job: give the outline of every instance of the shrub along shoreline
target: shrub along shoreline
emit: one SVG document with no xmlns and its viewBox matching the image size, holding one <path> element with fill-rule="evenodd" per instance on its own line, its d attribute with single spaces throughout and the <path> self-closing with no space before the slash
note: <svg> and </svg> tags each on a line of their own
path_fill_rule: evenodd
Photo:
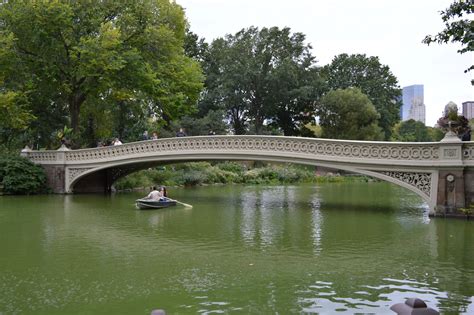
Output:
<svg viewBox="0 0 474 315">
<path fill-rule="evenodd" d="M 269 164 L 259 167 L 248 167 L 247 163 L 229 162 L 218 163 L 200 162 L 189 162 L 191 163 L 176 164 L 157 167 L 139 171 L 120 179 L 114 183 L 114 188 L 118 191 L 138 189 L 147 189 L 152 186 L 156 185 L 173 186 L 190 186 L 224 184 L 268 185 L 277 184 L 315 183 L 330 182 L 363 181 L 371 181 L 372 178 L 364 176 L 341 176 L 337 174 L 316 175 L 314 166 L 308 166 L 288 164 Z"/>
<path fill-rule="evenodd" d="M 0 195 L 6 194 L 19 195 L 24 195 L 46 193 L 49 191 L 46 185 L 46 175 L 44 169 L 40 166 L 33 163 L 29 159 L 14 155 L 2 154 L 0 157 Z"/>
</svg>

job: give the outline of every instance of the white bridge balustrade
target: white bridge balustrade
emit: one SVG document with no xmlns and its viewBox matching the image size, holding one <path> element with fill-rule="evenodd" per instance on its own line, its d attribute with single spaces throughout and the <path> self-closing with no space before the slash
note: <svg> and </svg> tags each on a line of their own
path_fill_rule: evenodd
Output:
<svg viewBox="0 0 474 315">
<path fill-rule="evenodd" d="M 108 191 L 115 180 L 134 171 L 156 165 L 184 161 L 213 160 L 257 160 L 294 163 L 328 167 L 367 175 L 400 185 L 418 194 L 427 202 L 432 212 L 443 215 L 474 202 L 474 142 L 462 142 L 456 137 L 447 137 L 440 142 L 418 143 L 356 141 L 274 136 L 252 136 L 206 136 L 171 138 L 136 142 L 115 146 L 76 150 L 69 150 L 62 148 L 56 151 L 41 151 L 23 150 L 22 155 L 43 166 L 46 170 L 50 187 L 57 193 L 94 192 Z"/>
</svg>

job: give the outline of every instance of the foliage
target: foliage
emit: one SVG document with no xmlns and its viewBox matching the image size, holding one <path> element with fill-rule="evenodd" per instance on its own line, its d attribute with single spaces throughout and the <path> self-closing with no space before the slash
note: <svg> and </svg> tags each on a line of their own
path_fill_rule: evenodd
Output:
<svg viewBox="0 0 474 315">
<path fill-rule="evenodd" d="M 395 141 L 412 142 L 424 142 L 437 141 L 432 138 L 428 128 L 422 122 L 411 119 L 406 121 L 401 122 L 395 125 L 391 140 Z"/>
<path fill-rule="evenodd" d="M 11 194 L 32 194 L 41 193 L 46 191 L 46 176 L 43 168 L 22 157 L 3 155 L 0 158 L 0 182 L 3 187 L 3 192 Z"/>
<path fill-rule="evenodd" d="M 191 31 L 190 31 L 189 26 L 186 30 L 184 45 L 184 51 L 187 56 L 192 58 L 200 62 L 204 62 L 207 57 L 209 46 L 209 44 L 205 42 L 205 38 L 199 38 L 199 36 Z"/>
<path fill-rule="evenodd" d="M 178 121 L 171 122 L 171 129 L 176 132 L 181 127 L 185 129 L 187 135 L 190 136 L 208 135 L 210 134 L 223 135 L 227 134 L 227 126 L 223 119 L 224 115 L 224 111 L 220 110 L 210 110 L 204 117 L 200 117 L 197 115 L 184 116 L 183 118 Z M 170 136 L 174 136 L 173 131 Z"/>
<path fill-rule="evenodd" d="M 348 54 L 340 54 L 334 58 L 330 64 L 324 67 L 324 72 L 329 90 L 345 89 L 353 87 L 358 88 L 365 94 L 366 94 L 380 115 L 378 124 L 382 129 L 384 133 L 384 139 L 389 140 L 393 126 L 399 121 L 400 117 L 399 113 L 401 104 L 400 97 L 401 93 L 397 79 L 391 72 L 389 67 L 381 64 L 378 57 L 368 57 L 364 54 L 346 55 Z"/>
<path fill-rule="evenodd" d="M 314 123 L 309 123 L 304 126 L 306 131 L 303 136 L 308 137 L 317 137 L 315 138 L 321 137 L 322 133 L 322 129 L 320 125 L 313 122 Z"/>
<path fill-rule="evenodd" d="M 254 133 L 259 134 L 264 131 L 265 122 L 272 122 L 280 128 L 285 135 L 297 135 L 301 126 L 311 120 L 314 109 L 314 101 L 320 93 L 317 79 L 319 74 L 314 65 L 315 59 L 311 54 L 311 46 L 305 43 L 305 36 L 301 33 L 291 33 L 289 28 L 280 29 L 276 27 L 259 29 L 255 27 L 241 30 L 234 35 L 228 35 L 224 38 L 218 38 L 212 42 L 202 63 L 206 75 L 205 90 L 199 105 L 202 114 L 212 109 L 219 109 L 224 110 L 235 134 L 245 134 L 248 130 L 249 124 L 253 125 Z"/>
<path fill-rule="evenodd" d="M 6 91 L 4 92 L 0 90 L 0 138 L 2 143 L 7 144 L 12 140 L 12 135 L 25 130 L 31 121 L 32 122 L 36 118 L 27 107 L 27 103 L 25 94 L 11 91 Z"/>
<path fill-rule="evenodd" d="M 441 128 L 435 127 L 430 127 L 426 126 L 421 122 L 410 119 L 411 120 L 404 121 L 397 124 L 394 127 L 391 140 L 393 141 L 412 142 L 437 142 L 443 139 L 444 133 Z"/>
<path fill-rule="evenodd" d="M 441 141 L 444 137 L 445 135 L 443 131 L 440 128 L 436 127 L 427 127 L 428 133 L 431 140 L 429 141 L 437 142 Z"/>
<path fill-rule="evenodd" d="M 440 43 L 441 44 L 451 42 L 456 43 L 460 43 L 461 47 L 457 52 L 461 54 L 474 51 L 474 19 L 468 17 L 474 12 L 474 6 L 472 0 L 468 0 L 466 1 L 455 1 L 445 10 L 441 12 L 441 17 L 445 25 L 445 29 L 433 36 L 431 35 L 426 36 L 423 42 L 428 45 L 434 42 Z M 470 67 L 464 71 L 467 72 L 474 69 L 474 65 L 470 65 Z M 474 85 L 474 80 L 471 80 L 472 84 Z"/>
<path fill-rule="evenodd" d="M 246 167 L 242 164 L 235 162 L 225 162 L 215 165 L 221 170 L 231 172 L 239 175 L 243 174 L 243 173 L 246 169 Z"/>
<path fill-rule="evenodd" d="M 25 95 L 32 113 L 47 122 L 49 112 L 54 114 L 61 127 L 66 123 L 73 128 L 76 138 L 86 129 L 79 119 L 83 110 L 90 111 L 96 107 L 102 107 L 109 115 L 93 116 L 95 126 L 112 118 L 118 125 L 113 126 L 115 132 L 124 136 L 138 119 L 143 119 L 142 113 L 151 114 L 161 118 L 168 122 L 192 112 L 202 87 L 202 74 L 198 63 L 185 55 L 183 50 L 186 23 L 182 8 L 174 2 L 165 0 L 137 1 L 100 1 L 92 4 L 86 1 L 5 1 L 0 8 L 0 78 L 9 78 L 2 82 L 1 90 Z M 46 134 L 58 129 L 58 125 L 50 127 Z M 41 132 L 40 127 L 32 125 L 38 129 L 35 133 Z"/>
<path fill-rule="evenodd" d="M 349 89 L 331 91 L 322 98 L 319 106 L 318 115 L 320 118 L 320 125 L 322 129 L 322 137 L 336 139 L 371 140 L 379 140 L 383 137 L 380 128 L 377 123 L 380 117 L 370 99 L 357 88 L 347 88 Z"/>
<path fill-rule="evenodd" d="M 202 184 L 205 180 L 205 174 L 201 173 L 203 172 L 195 171 L 189 171 L 191 172 L 187 172 L 182 175 L 182 184 L 186 186 L 194 186 Z"/>
<path fill-rule="evenodd" d="M 474 214 L 474 204 L 472 204 L 467 208 L 461 208 L 459 209 L 461 213 L 462 213 L 467 216 L 470 215 Z"/>
<path fill-rule="evenodd" d="M 177 186 L 187 186 L 213 184 L 283 184 L 313 182 L 341 182 L 347 180 L 361 180 L 368 181 L 366 177 L 355 176 L 349 177 L 329 175 L 327 176 L 315 176 L 314 167 L 308 166 L 284 164 L 271 164 L 249 169 L 243 163 L 237 162 L 221 162 L 214 165 L 207 162 L 192 162 L 180 164 L 163 166 L 140 171 L 129 175 L 120 179 L 114 183 L 114 187 L 119 190 L 139 188 L 148 188 L 154 185 Z"/>
<path fill-rule="evenodd" d="M 148 189 L 155 185 L 155 183 L 162 183 L 162 181 L 154 181 L 154 176 L 158 172 L 155 170 L 144 170 L 137 172 L 119 179 L 114 184 L 115 189 L 121 190 L 142 189 Z"/>
</svg>

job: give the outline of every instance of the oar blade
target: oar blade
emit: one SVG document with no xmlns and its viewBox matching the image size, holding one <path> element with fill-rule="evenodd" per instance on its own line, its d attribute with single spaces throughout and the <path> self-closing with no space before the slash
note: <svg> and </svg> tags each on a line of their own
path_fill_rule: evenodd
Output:
<svg viewBox="0 0 474 315">
<path fill-rule="evenodd" d="M 188 208 L 193 208 L 193 206 L 189 204 L 181 202 L 177 200 L 175 200 L 176 202 Z"/>
</svg>

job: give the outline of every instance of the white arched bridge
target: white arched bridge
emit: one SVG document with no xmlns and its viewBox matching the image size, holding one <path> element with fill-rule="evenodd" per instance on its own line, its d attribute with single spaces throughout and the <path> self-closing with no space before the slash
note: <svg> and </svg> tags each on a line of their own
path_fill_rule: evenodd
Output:
<svg viewBox="0 0 474 315">
<path fill-rule="evenodd" d="M 422 197 L 428 204 L 431 210 L 441 214 L 448 213 L 474 202 L 474 142 L 462 142 L 455 136 L 447 137 L 440 142 L 418 143 L 356 141 L 274 136 L 206 136 L 171 138 L 136 142 L 115 146 L 76 150 L 61 148 L 56 151 L 33 151 L 25 148 L 21 154 L 45 168 L 48 178 L 48 183 L 55 193 L 96 192 L 108 191 L 115 180 L 132 172 L 160 164 L 188 161 L 209 160 L 257 160 L 294 163 L 328 167 L 367 175 L 405 187 Z"/>
</svg>

